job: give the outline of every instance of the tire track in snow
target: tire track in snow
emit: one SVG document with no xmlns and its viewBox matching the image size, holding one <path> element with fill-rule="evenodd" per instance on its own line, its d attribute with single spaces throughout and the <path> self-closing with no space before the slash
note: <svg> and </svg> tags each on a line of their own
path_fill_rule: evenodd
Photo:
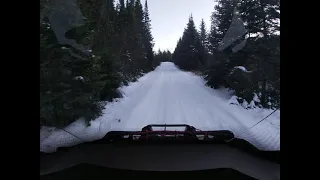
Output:
<svg viewBox="0 0 320 180">
<path fill-rule="evenodd" d="M 114 110 L 118 110 L 116 114 L 114 115 L 118 118 L 116 119 L 121 119 L 121 123 L 112 123 L 111 130 L 118 130 L 122 129 L 127 128 L 127 130 L 141 130 L 141 124 L 143 124 L 144 123 L 140 121 L 145 121 L 146 119 L 147 118 L 151 116 L 152 112 L 148 111 L 150 112 L 146 114 L 145 113 L 143 105 L 148 101 L 147 104 L 153 103 L 149 101 L 153 95 L 154 97 L 157 91 L 156 89 L 161 86 L 160 85 L 156 83 L 159 78 L 161 78 L 161 76 L 159 76 L 159 72 L 155 71 L 153 71 L 151 75 L 147 74 L 149 78 L 148 78 L 143 77 L 143 81 L 137 81 L 135 85 L 138 86 L 140 82 L 141 83 L 143 82 L 144 86 L 140 86 L 139 88 L 135 88 L 130 94 L 132 96 L 129 96 L 122 101 L 122 103 Z M 140 118 L 143 116 L 138 117 L 141 112 L 144 116 L 143 120 Z M 154 81 L 150 81 L 150 78 L 154 79 Z M 134 118 L 136 118 L 134 120 L 130 120 Z"/>
</svg>

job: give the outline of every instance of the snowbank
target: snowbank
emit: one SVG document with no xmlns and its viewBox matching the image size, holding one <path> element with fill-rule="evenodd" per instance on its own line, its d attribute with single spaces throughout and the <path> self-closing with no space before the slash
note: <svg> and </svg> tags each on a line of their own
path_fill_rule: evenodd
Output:
<svg viewBox="0 0 320 180">
<path fill-rule="evenodd" d="M 237 96 L 232 96 L 228 102 L 229 104 L 234 105 L 239 105 L 239 103 L 237 99 Z"/>
</svg>

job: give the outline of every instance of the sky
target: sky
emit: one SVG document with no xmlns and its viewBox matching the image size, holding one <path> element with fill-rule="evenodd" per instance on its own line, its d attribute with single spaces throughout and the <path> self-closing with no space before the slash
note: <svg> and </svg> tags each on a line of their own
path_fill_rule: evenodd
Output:
<svg viewBox="0 0 320 180">
<path fill-rule="evenodd" d="M 154 51 L 158 51 L 158 49 L 165 50 L 174 51 L 177 41 L 181 37 L 184 30 L 188 22 L 188 19 L 191 12 L 196 26 L 199 30 L 200 23 L 202 18 L 204 19 L 206 26 L 207 30 L 209 30 L 210 24 L 210 18 L 211 14 L 214 10 L 214 5 L 217 3 L 213 0 L 148 0 L 148 5 L 151 22 L 152 29 L 152 33 L 155 42 Z M 144 6 L 145 0 L 141 0 Z"/>
</svg>

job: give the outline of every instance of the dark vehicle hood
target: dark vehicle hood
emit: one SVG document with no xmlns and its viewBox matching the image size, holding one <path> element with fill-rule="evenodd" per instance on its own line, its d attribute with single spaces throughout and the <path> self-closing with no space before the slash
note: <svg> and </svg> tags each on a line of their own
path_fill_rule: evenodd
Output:
<svg viewBox="0 0 320 180">
<path fill-rule="evenodd" d="M 191 171 L 222 168 L 230 168 L 238 171 L 258 179 L 280 179 L 280 165 L 274 162 L 269 161 L 242 151 L 225 144 L 139 144 L 113 143 L 111 144 L 85 144 L 62 150 L 52 154 L 42 155 L 40 159 L 40 175 L 48 174 L 68 168 L 72 166 L 84 163 L 97 165 L 112 168 L 130 170 L 155 171 Z"/>
<path fill-rule="evenodd" d="M 190 125 L 180 125 L 149 125 L 136 132 L 114 131 L 107 133 L 105 137 L 99 140 L 78 145 L 73 147 L 65 148 L 58 148 L 57 152 L 50 154 L 40 153 L 40 175 L 50 174 L 81 164 L 95 165 L 97 166 L 122 170 L 165 172 L 185 172 L 218 169 L 232 169 L 257 179 L 280 179 L 280 152 L 275 152 L 261 151 L 256 148 L 245 140 L 235 138 L 232 132 L 227 130 L 213 131 L 205 131 L 197 130 Z M 167 131 L 167 127 L 185 127 L 184 131 Z M 156 131 L 151 127 L 161 127 L 165 126 L 165 130 Z"/>
</svg>

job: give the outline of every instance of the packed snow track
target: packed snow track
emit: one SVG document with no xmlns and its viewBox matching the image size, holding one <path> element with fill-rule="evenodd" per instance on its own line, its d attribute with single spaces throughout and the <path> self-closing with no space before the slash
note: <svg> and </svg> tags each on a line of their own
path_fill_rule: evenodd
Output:
<svg viewBox="0 0 320 180">
<path fill-rule="evenodd" d="M 164 62 L 153 71 L 143 76 L 136 82 L 120 89 L 124 92 L 124 97 L 106 105 L 103 116 L 91 122 L 91 126 L 85 127 L 82 121 L 76 122 L 65 128 L 82 139 L 77 138 L 61 130 L 43 131 L 42 139 L 40 141 L 40 150 L 45 151 L 53 151 L 56 147 L 73 145 L 82 142 L 80 140 L 89 141 L 103 137 L 108 131 L 117 130 L 141 130 L 141 128 L 149 124 L 188 124 L 202 130 L 230 130 L 238 137 L 246 140 L 260 149 L 269 150 L 280 150 L 280 111 L 276 112 L 266 120 L 251 129 L 252 126 L 272 111 L 257 108 L 248 110 L 236 105 L 230 105 L 228 101 L 230 98 L 227 93 L 207 87 L 204 81 L 201 77 L 188 72 L 181 71 L 172 63 L 168 62 Z"/>
</svg>

